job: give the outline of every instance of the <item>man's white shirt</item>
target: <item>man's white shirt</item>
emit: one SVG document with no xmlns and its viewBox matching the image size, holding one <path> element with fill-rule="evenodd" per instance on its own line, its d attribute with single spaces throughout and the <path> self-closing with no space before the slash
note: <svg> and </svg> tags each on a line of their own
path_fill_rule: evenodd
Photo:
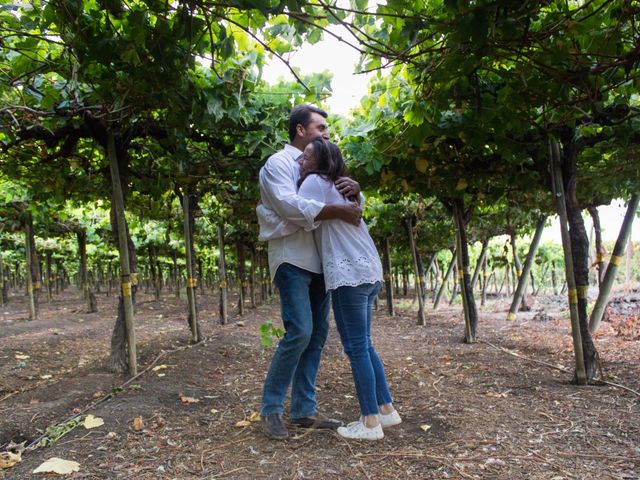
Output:
<svg viewBox="0 0 640 480">
<path fill-rule="evenodd" d="M 261 197 L 261 202 L 256 209 L 260 228 L 259 241 L 268 241 L 268 253 L 270 273 L 272 281 L 279 266 L 284 262 L 315 273 L 322 273 L 321 260 L 316 247 L 312 231 L 320 224 L 314 220 L 326 204 L 317 201 L 300 197 L 297 192 L 297 184 L 299 177 L 299 166 L 296 160 L 303 152 L 289 144 L 270 157 L 259 172 L 259 182 Z"/>
</svg>

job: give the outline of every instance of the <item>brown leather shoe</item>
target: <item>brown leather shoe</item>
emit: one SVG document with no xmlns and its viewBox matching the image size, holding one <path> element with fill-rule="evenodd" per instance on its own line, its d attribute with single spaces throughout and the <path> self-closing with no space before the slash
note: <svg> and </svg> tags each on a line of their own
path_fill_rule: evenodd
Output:
<svg viewBox="0 0 640 480">
<path fill-rule="evenodd" d="M 262 418 L 262 425 L 264 433 L 269 437 L 273 439 L 280 440 L 285 440 L 288 436 L 288 432 L 282 418 L 282 414 L 278 413 L 274 413 L 266 416 Z"/>
<path fill-rule="evenodd" d="M 332 419 L 320 414 L 315 417 L 303 417 L 290 420 L 290 423 L 295 426 L 300 428 L 321 429 L 327 429 L 336 430 L 340 427 L 344 425 L 340 420 Z"/>
</svg>

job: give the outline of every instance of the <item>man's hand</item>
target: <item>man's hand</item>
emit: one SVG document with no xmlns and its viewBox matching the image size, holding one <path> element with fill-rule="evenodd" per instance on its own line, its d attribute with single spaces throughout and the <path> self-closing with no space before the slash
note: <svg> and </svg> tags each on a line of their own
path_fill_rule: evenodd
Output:
<svg viewBox="0 0 640 480">
<path fill-rule="evenodd" d="M 336 187 L 340 194 L 344 195 L 346 197 L 357 197 L 361 190 L 359 183 L 349 177 L 339 177 L 335 182 Z"/>
<path fill-rule="evenodd" d="M 339 218 L 342 220 L 355 226 L 358 226 L 362 217 L 362 209 L 357 202 L 349 202 L 340 206 L 340 211 Z"/>
<path fill-rule="evenodd" d="M 326 204 L 321 211 L 315 218 L 315 221 L 320 221 L 332 219 L 337 219 L 351 224 L 355 226 L 359 226 L 362 215 L 362 209 L 357 202 L 349 202 L 345 204 Z"/>
</svg>

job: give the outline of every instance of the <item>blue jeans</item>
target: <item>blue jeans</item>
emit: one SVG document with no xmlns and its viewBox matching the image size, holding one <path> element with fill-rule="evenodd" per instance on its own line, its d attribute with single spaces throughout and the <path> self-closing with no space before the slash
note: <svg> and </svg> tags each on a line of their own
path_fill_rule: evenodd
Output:
<svg viewBox="0 0 640 480">
<path fill-rule="evenodd" d="M 273 281 L 279 290 L 281 305 L 281 315 L 286 333 L 279 343 L 271 362 L 264 386 L 261 412 L 262 416 L 284 412 L 284 402 L 289 386 L 292 385 L 290 413 L 291 419 L 317 415 L 315 392 L 315 386 L 322 350 L 328 334 L 329 294 L 326 293 L 323 275 L 310 272 L 285 262 L 279 266 Z"/>
<path fill-rule="evenodd" d="M 384 367 L 371 341 L 371 327 L 372 313 L 374 301 L 381 287 L 381 282 L 373 284 L 363 284 L 355 287 L 347 286 L 339 287 L 331 292 L 334 315 L 345 353 L 349 358 L 362 416 L 379 413 L 378 407 L 392 402 L 392 398 L 386 381 Z"/>
</svg>

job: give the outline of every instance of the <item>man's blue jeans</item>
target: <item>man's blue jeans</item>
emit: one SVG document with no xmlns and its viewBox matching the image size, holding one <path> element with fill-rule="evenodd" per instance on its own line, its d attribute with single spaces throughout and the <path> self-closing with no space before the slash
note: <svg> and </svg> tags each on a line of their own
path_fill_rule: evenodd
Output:
<svg viewBox="0 0 640 480">
<path fill-rule="evenodd" d="M 278 266 L 274 281 L 279 291 L 281 306 L 281 315 L 286 333 L 279 343 L 271 362 L 264 386 L 261 412 L 262 416 L 284 412 L 284 402 L 289 386 L 292 385 L 290 418 L 299 418 L 317 415 L 315 392 L 315 386 L 322 350 L 328 334 L 329 295 L 325 290 L 323 274 L 316 274 L 287 263 Z"/>
<path fill-rule="evenodd" d="M 345 353 L 349 357 L 362 416 L 379 413 L 378 407 L 392 402 L 392 398 L 386 381 L 384 367 L 372 344 L 371 337 L 371 322 L 374 301 L 381 287 L 381 282 L 373 284 L 363 284 L 355 287 L 347 286 L 339 287 L 331 292 L 334 315 Z"/>
</svg>

